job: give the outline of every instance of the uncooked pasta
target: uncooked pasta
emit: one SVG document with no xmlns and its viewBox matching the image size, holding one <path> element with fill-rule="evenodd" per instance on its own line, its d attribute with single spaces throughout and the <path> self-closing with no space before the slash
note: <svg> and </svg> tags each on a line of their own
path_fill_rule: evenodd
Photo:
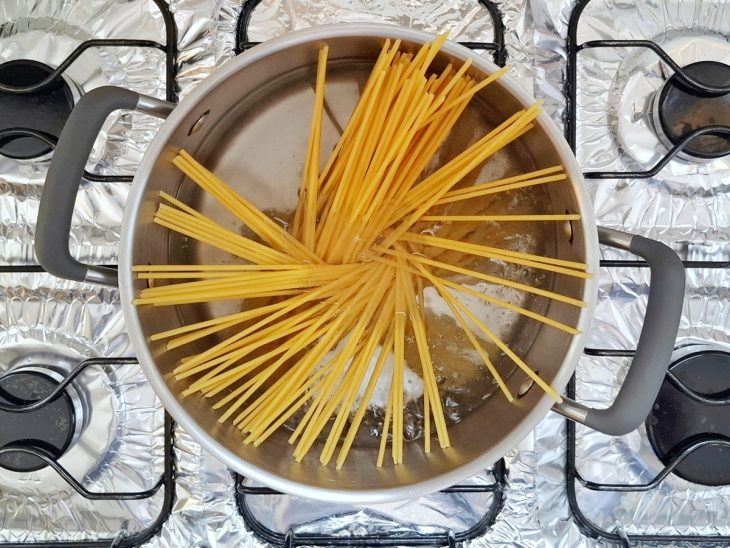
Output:
<svg viewBox="0 0 730 548">
<path fill-rule="evenodd" d="M 480 80 L 468 75 L 470 61 L 435 72 L 430 67 L 446 37 L 441 36 L 416 51 L 408 51 L 397 41 L 386 40 L 340 139 L 325 161 L 321 144 L 329 47 L 319 50 L 311 125 L 296 208 L 290 226 L 285 229 L 182 149 L 172 163 L 246 227 L 248 236 L 230 230 L 169 194 L 161 193 L 155 224 L 238 257 L 242 264 L 180 264 L 135 266 L 136 275 L 150 284 L 135 299 L 136 306 L 175 306 L 227 300 L 257 303 L 238 312 L 163 331 L 151 337 L 172 349 L 203 341 L 206 349 L 184 358 L 174 371 L 175 378 L 189 382 L 185 395 L 211 398 L 211 407 L 242 432 L 242 442 L 258 446 L 287 424 L 294 459 L 301 461 L 321 439 L 320 462 L 344 466 L 380 377 L 387 375 L 389 389 L 375 465 L 382 466 L 389 448 L 393 464 L 404 464 L 404 375 L 407 338 L 414 340 L 423 381 L 424 452 L 432 451 L 432 432 L 442 449 L 451 446 L 447 423 L 430 347 L 423 289 L 434 288 L 507 400 L 514 398 L 483 342 L 491 343 L 555 401 L 562 398 L 456 296 L 463 293 L 572 335 L 578 330 L 555 319 L 455 282 L 451 274 L 471 278 L 578 307 L 585 305 L 577 298 L 441 260 L 423 251 L 430 249 L 495 260 L 548 272 L 556 276 L 591 277 L 582 263 L 426 234 L 415 227 L 425 222 L 453 225 L 464 223 L 566 222 L 579 220 L 579 215 L 560 212 L 488 215 L 443 213 L 442 206 L 539 185 L 566 184 L 567 178 L 560 165 L 457 189 L 464 177 L 533 127 L 541 105 L 518 111 L 427 176 L 426 169 L 474 95 L 504 74 L 504 68 Z"/>
</svg>

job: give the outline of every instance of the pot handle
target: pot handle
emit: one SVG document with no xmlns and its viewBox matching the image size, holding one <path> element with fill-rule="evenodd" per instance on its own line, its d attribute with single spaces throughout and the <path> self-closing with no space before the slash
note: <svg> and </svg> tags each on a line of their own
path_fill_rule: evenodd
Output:
<svg viewBox="0 0 730 548">
<path fill-rule="evenodd" d="M 97 88 L 82 96 L 68 118 L 57 143 L 44 185 L 38 214 L 34 244 L 36 256 L 42 267 L 52 275 L 67 279 L 117 286 L 117 271 L 113 268 L 83 264 L 72 257 L 69 248 L 69 239 L 73 209 L 84 169 L 97 136 L 108 115 L 119 109 L 134 109 L 163 119 L 174 109 L 174 104 L 118 87 L 106 86 Z"/>
<path fill-rule="evenodd" d="M 575 421 L 606 434 L 616 436 L 624 435 L 636 429 L 648 416 L 664 380 L 674 347 L 684 300 L 685 274 L 682 262 L 672 249 L 657 241 L 611 229 L 598 227 L 599 239 L 602 244 L 629 251 L 645 259 L 650 268 L 651 282 L 644 321 L 634 357 L 625 379 L 612 405 L 605 409 L 591 408 L 565 397 L 562 403 L 555 404 L 553 410 Z"/>
</svg>

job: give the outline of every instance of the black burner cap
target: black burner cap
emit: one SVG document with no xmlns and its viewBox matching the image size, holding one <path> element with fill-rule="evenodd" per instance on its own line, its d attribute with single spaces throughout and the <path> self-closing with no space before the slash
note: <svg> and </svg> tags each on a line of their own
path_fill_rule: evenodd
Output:
<svg viewBox="0 0 730 548">
<path fill-rule="evenodd" d="M 675 73 L 665 83 L 659 95 L 658 112 L 661 129 L 672 144 L 676 144 L 691 131 L 711 125 L 721 125 L 730 126 L 730 93 L 720 95 L 700 92 L 684 83 Z M 730 154 L 730 136 L 718 134 L 709 133 L 692 139 L 684 148 L 684 153 L 699 158 L 708 159 L 717 158 Z M 701 61 L 683 67 L 684 72 L 699 82 L 718 87 L 730 85 L 730 66 L 717 61 Z"/>
<path fill-rule="evenodd" d="M 14 130 L 26 129 L 42 133 L 57 140 L 74 106 L 74 98 L 70 85 L 60 77 L 38 90 L 28 93 L 19 93 L 0 91 L 0 155 L 16 159 L 31 159 L 40 157 L 52 151 L 52 147 L 35 137 L 9 134 Z M 29 60 L 15 60 L 0 64 L 0 83 L 17 87 L 33 85 L 48 77 L 54 69 L 40 62 Z"/>
<path fill-rule="evenodd" d="M 655 402 L 652 412 L 647 419 L 646 424 L 649 439 L 656 454 L 665 465 L 694 443 L 712 439 L 722 439 L 730 442 L 730 405 L 713 405 L 696 400 L 676 386 L 677 382 L 668 375 Z M 685 356 L 671 365 L 669 370 L 685 387 L 709 400 L 716 402 L 730 398 L 730 353 L 717 350 L 702 350 Z M 674 470 L 677 475 L 689 481 L 703 485 L 716 486 L 730 484 L 730 446 L 706 445 L 685 457 Z"/>
<path fill-rule="evenodd" d="M 54 459 L 58 459 L 67 449 L 73 438 L 76 418 L 72 401 L 67 392 L 62 392 L 58 397 L 35 411 L 24 413 L 13 413 L 0 410 L 0 448 L 12 446 L 38 449 Z M 53 378 L 37 371 L 21 371 L 7 375 L 0 380 L 0 402 L 13 405 L 23 405 L 37 401 L 48 395 L 60 383 Z M 0 467 L 18 472 L 28 472 L 38 470 L 48 466 L 39 458 L 22 452 L 11 452 L 0 455 Z"/>
</svg>

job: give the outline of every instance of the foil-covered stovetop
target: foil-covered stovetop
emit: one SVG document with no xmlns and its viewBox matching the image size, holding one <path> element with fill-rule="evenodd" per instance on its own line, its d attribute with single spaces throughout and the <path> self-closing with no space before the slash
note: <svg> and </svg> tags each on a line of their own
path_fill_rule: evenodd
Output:
<svg viewBox="0 0 730 548">
<path fill-rule="evenodd" d="M 465 481 L 462 489 L 407 502 L 366 508 L 342 507 L 256 491 L 260 487 L 234 475 L 176 426 L 174 432 L 175 496 L 171 504 L 164 487 L 145 500 L 86 502 L 47 469 L 22 487 L 0 469 L 0 543 L 111 538 L 117 543 L 140 531 L 153 533 L 144 546 L 253 546 L 300 541 L 308 535 L 348 536 L 385 534 L 391 543 L 417 534 L 438 544 L 474 536 L 468 546 L 613 546 L 629 535 L 730 535 L 730 490 L 704 487 L 670 476 L 655 490 L 639 493 L 595 492 L 578 486 L 572 496 L 566 477 L 566 460 L 573 451 L 577 472 L 590 481 L 635 483 L 650 480 L 662 467 L 649 445 L 644 428 L 617 439 L 578 428 L 572 451 L 564 419 L 551 414 L 495 468 Z M 434 32 L 449 31 L 453 40 L 493 43 L 495 19 L 479 0 L 446 1 L 268 0 L 248 2 L 251 15 L 244 45 L 238 28 L 242 1 L 174 0 L 169 5 L 177 30 L 177 91 L 180 99 L 242 47 L 303 27 L 336 22 L 382 21 Z M 690 261 L 730 260 L 729 158 L 691 165 L 675 160 L 652 178 L 588 180 L 599 224 L 661 239 Z M 115 289 L 58 280 L 41 272 L 0 272 L 0 351 L 19 348 L 74 357 L 132 357 Z M 581 55 L 578 71 L 577 157 L 585 171 L 638 171 L 650 168 L 665 152 L 653 136 L 642 106 L 666 75 L 658 60 L 639 51 L 597 51 Z M 152 489 L 165 469 L 164 413 L 136 364 L 85 369 L 86 383 L 99 386 L 101 428 L 74 469 L 89 491 Z M 50 0 L 0 5 L 0 60 L 28 57 L 57 65 L 81 41 L 96 37 L 165 40 L 165 24 L 157 1 L 86 0 L 78 3 Z M 616 2 L 593 0 L 586 5 L 578 31 L 579 42 L 605 38 L 653 39 L 684 64 L 704 58 L 729 61 L 730 3 L 723 1 Z M 510 73 L 544 103 L 559 124 L 565 123 L 566 36 L 573 2 L 569 0 L 493 1 L 500 12 Z M 0 158 L 0 264 L 24 269 L 33 262 L 32 245 L 36 213 L 47 163 L 20 163 Z M 602 268 L 599 301 L 587 346 L 617 351 L 636 348 L 650 282 L 646 268 Z M 128 182 L 83 182 L 72 227 L 71 249 L 76 257 L 99 264 L 114 264 Z M 730 345 L 730 268 L 693 268 L 688 271 L 687 297 L 677 344 L 708 343 Z M 165 57 L 156 49 L 109 49 L 88 52 L 71 75 L 85 90 L 108 83 L 165 98 Z M 159 123 L 149 116 L 121 114 L 108 121 L 86 169 L 93 174 L 132 175 Z M 585 355 L 577 367 L 577 399 L 596 405 L 610 403 L 630 362 L 630 357 Z M 594 538 L 575 518 L 575 507 L 599 530 L 620 538 Z M 605 259 L 629 259 L 625 253 L 604 250 Z"/>
</svg>

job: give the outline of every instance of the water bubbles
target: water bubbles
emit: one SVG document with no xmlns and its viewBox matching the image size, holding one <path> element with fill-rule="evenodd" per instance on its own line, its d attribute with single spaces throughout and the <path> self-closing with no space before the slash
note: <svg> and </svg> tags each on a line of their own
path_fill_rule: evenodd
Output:
<svg viewBox="0 0 730 548">
<path fill-rule="evenodd" d="M 452 422 L 458 422 L 461 418 L 461 414 L 460 412 L 461 406 L 457 400 L 453 396 L 449 395 L 444 400 L 443 404 L 444 411 L 448 418 Z"/>
<path fill-rule="evenodd" d="M 289 229 L 289 222 L 277 216 L 273 216 L 272 219 L 280 225 L 284 230 L 288 231 Z"/>
<path fill-rule="evenodd" d="M 404 409 L 403 434 L 406 441 L 412 441 L 423 437 L 423 424 L 422 403 L 409 402 Z"/>
<path fill-rule="evenodd" d="M 420 233 L 425 235 L 434 236 L 435 236 L 437 232 L 441 229 L 441 225 L 439 224 L 435 224 L 430 227 L 421 231 Z"/>
</svg>

